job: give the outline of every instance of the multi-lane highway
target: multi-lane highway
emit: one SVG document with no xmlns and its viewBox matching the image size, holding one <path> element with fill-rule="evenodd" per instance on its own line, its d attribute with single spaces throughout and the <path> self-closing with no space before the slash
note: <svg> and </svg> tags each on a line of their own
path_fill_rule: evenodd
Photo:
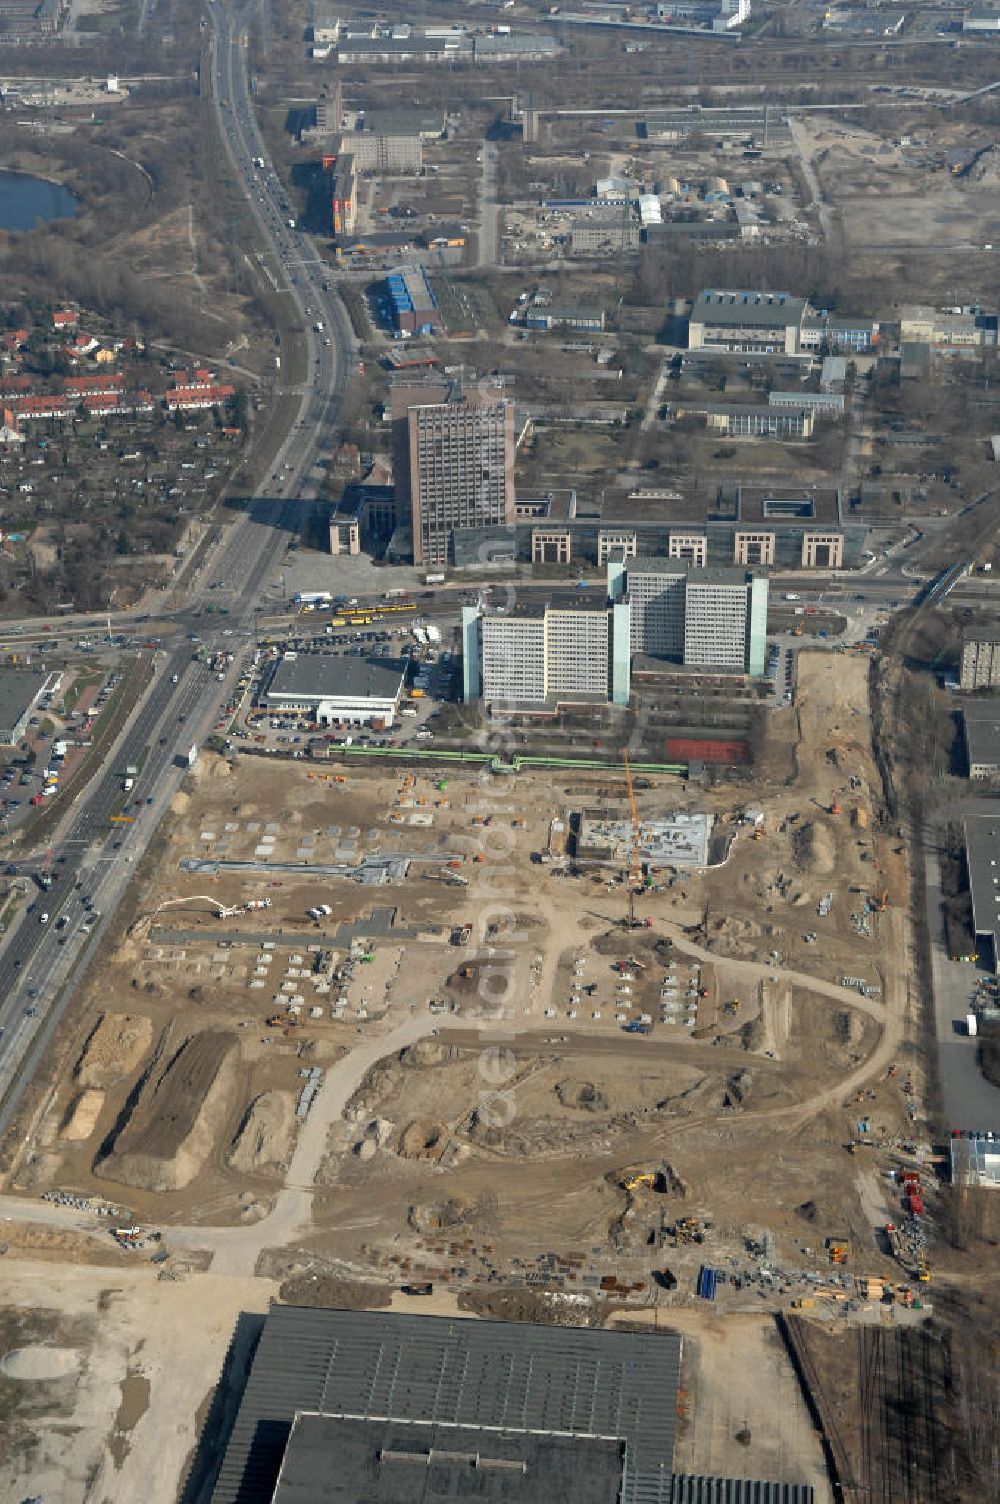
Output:
<svg viewBox="0 0 1000 1504">
<path fill-rule="evenodd" d="M 121 902 L 135 863 L 147 846 L 180 781 L 187 749 L 207 733 L 241 666 L 239 653 L 223 684 L 193 657 L 191 642 L 174 636 L 157 652 L 155 678 L 100 772 L 74 797 L 54 837 L 56 881 L 11 928 L 0 952 L 0 1131 L 6 1127 L 46 1043 L 84 972 L 101 925 Z M 302 327 L 308 374 L 297 390 L 300 411 L 275 460 L 267 498 L 251 498 L 244 517 L 228 529 L 203 568 L 189 609 L 174 616 L 176 624 L 190 625 L 197 615 L 200 595 L 219 587 L 231 599 L 230 614 L 208 629 L 199 621 L 199 636 L 210 651 L 246 641 L 260 594 L 299 522 L 301 507 L 316 496 L 317 465 L 332 437 L 339 401 L 356 359 L 349 322 L 329 274 L 312 252 L 307 238 L 289 226 L 283 190 L 272 168 L 252 114 L 244 48 L 250 10 L 230 10 L 211 0 L 210 86 L 222 137 L 233 169 L 245 187 L 260 236 L 283 280 L 290 324 Z M 111 820 L 123 803 L 123 769 L 130 764 L 140 768 L 130 807 L 131 824 Z"/>
</svg>

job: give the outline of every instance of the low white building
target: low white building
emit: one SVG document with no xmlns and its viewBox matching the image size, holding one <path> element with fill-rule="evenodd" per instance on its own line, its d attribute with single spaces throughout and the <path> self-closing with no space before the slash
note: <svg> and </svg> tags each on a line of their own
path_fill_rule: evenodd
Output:
<svg viewBox="0 0 1000 1504">
<path fill-rule="evenodd" d="M 394 722 L 405 687 L 406 664 L 400 660 L 340 655 L 300 655 L 288 653 L 278 660 L 259 695 L 259 706 L 272 715 L 307 715 L 317 723 L 327 725 L 339 721 L 361 725 L 379 721 L 389 728 Z"/>
</svg>

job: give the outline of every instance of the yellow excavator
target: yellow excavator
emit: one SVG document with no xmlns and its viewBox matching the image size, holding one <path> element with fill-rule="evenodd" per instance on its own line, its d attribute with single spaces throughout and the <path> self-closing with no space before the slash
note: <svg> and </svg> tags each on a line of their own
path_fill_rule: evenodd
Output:
<svg viewBox="0 0 1000 1504">
<path fill-rule="evenodd" d="M 651 1189 L 655 1188 L 656 1180 L 656 1175 L 649 1173 L 643 1173 L 626 1180 L 624 1183 L 624 1188 L 629 1191 L 635 1190 L 642 1185 L 648 1185 Z"/>
</svg>

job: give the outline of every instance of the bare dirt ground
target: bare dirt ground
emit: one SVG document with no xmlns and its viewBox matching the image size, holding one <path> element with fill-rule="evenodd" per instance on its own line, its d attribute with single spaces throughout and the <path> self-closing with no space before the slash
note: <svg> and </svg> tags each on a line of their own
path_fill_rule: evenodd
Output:
<svg viewBox="0 0 1000 1504">
<path fill-rule="evenodd" d="M 458 1291 L 476 1306 L 495 1291 L 527 1309 L 533 1285 L 552 1292 L 558 1319 L 593 1319 L 603 1290 L 633 1308 L 702 1329 L 706 1314 L 692 1296 L 698 1269 L 707 1259 L 728 1275 L 706 1332 L 738 1313 L 772 1312 L 831 1280 L 824 1244 L 833 1235 L 847 1237 L 860 1272 L 885 1263 L 874 1230 L 886 1211 L 882 1181 L 874 1175 L 915 1133 L 920 1078 L 896 1066 L 908 1019 L 905 868 L 894 834 L 882 826 L 869 738 L 866 664 L 855 656 L 802 652 L 797 708 L 774 715 L 776 756 L 764 761 L 752 801 L 764 813 L 757 838 L 743 816 L 746 794 L 723 785 L 709 791 L 662 779 L 639 791 L 641 814 L 699 807 L 714 816 L 725 864 L 708 872 L 651 872 L 652 886 L 636 901 L 642 929 L 622 927 L 626 898 L 620 871 L 582 866 L 579 877 L 531 858 L 552 848 L 561 852 L 573 813 L 599 803 L 620 816 L 627 810 L 623 779 L 528 774 L 510 782 L 351 769 L 343 785 L 300 766 L 284 768 L 277 802 L 271 767 L 206 759 L 178 802 L 159 851 L 142 870 L 93 983 L 55 1042 L 46 1069 L 50 1086 L 27 1137 L 8 1158 L 10 1258 L 33 1239 L 67 1262 L 102 1257 L 137 1282 L 144 1280 L 164 1311 L 177 1294 L 431 1281 L 451 1312 Z M 687 1441 L 690 1466 L 715 1467 L 734 1445 L 729 1435 L 747 1387 L 712 1365 L 708 1335 L 699 1427 Z M 163 1238 L 124 1254 L 100 1218 L 80 1206 L 38 1201 L 51 1187 L 114 1202 Z M 406 881 L 372 888 L 309 871 L 318 864 L 405 852 L 412 859 Z M 113 1479 L 95 1498 L 121 1499 L 142 1421 L 116 1474 L 121 1443 L 94 1418 L 85 1441 Z M 187 858 L 257 861 L 250 873 L 185 870 Z M 761 1471 L 782 1462 L 781 1439 L 761 1418 Z M 861 1161 L 845 1151 L 855 1137 L 879 1144 L 886 1159 Z M 784 1461 L 802 1470 L 809 1449 L 790 1442 Z M 219 910 L 267 898 L 271 907 L 222 916 Z M 147 1263 L 154 1248 L 167 1254 L 158 1283 Z M 624 1024 L 651 1019 L 649 1034 L 625 1034 Z M 325 902 L 331 914 L 309 921 L 306 910 Z M 772 1400 L 786 1380 L 773 1361 Z M 670 1294 L 658 1281 L 668 1267 L 677 1287 Z"/>
<path fill-rule="evenodd" d="M 677 1472 L 728 1477 L 755 1476 L 770 1479 L 797 1479 L 814 1487 L 816 1504 L 825 1504 L 832 1496 L 819 1440 L 783 1342 L 770 1316 L 751 1314 L 711 1318 L 700 1312 L 671 1312 L 669 1325 L 683 1333 L 682 1391 L 675 1462 Z M 630 1312 L 621 1319 L 627 1323 L 635 1319 Z"/>
<path fill-rule="evenodd" d="M 997 192 L 995 151 L 963 177 L 922 165 L 930 157 L 941 154 L 951 145 L 968 146 L 967 136 L 961 131 L 920 132 L 918 140 L 902 144 L 899 137 L 877 135 L 847 122 L 815 124 L 798 121 L 795 130 L 807 139 L 806 149 L 826 204 L 839 214 L 846 243 L 854 249 L 941 249 L 982 245 L 995 239 Z"/>
<path fill-rule="evenodd" d="M 67 1348 L 75 1360 L 70 1374 L 50 1380 L 0 1376 L 5 1446 L 0 1463 L 0 1494 L 10 1500 L 38 1494 L 56 1504 L 72 1501 L 173 1501 L 196 1441 L 198 1418 L 219 1376 L 239 1315 L 244 1312 L 263 1312 L 277 1288 L 264 1279 L 242 1280 L 201 1275 L 181 1283 L 159 1280 L 148 1266 L 97 1271 L 87 1267 L 46 1265 L 43 1284 L 34 1257 L 9 1256 L 3 1260 L 5 1303 L 0 1320 L 0 1368 L 11 1350 Z"/>
</svg>

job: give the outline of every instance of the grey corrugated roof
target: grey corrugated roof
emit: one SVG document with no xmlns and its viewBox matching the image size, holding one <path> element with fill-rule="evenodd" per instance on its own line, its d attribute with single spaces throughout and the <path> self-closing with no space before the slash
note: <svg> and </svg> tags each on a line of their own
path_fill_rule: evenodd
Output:
<svg viewBox="0 0 1000 1504">
<path fill-rule="evenodd" d="M 744 1479 L 731 1479 L 709 1476 L 677 1475 L 674 1480 L 674 1491 L 671 1504 L 813 1504 L 815 1490 L 809 1485 L 790 1483 L 775 1483 Z"/>
<path fill-rule="evenodd" d="M 975 936 L 988 936 L 996 949 L 996 938 L 1000 925 L 1000 827 L 1000 821 L 990 816 L 968 816 L 965 821 L 966 858 L 973 915 L 973 927 Z"/>
<path fill-rule="evenodd" d="M 310 698 L 369 697 L 379 699 L 391 699 L 398 693 L 405 673 L 405 666 L 401 661 L 371 657 L 356 657 L 343 654 L 325 654 L 284 658 L 278 663 L 267 690 L 267 695 Z"/>
<path fill-rule="evenodd" d="M 543 1436 L 509 1432 L 484 1434 L 480 1429 L 408 1422 L 355 1420 L 304 1413 L 295 1419 L 272 1504 L 385 1504 L 429 1504 L 474 1498 L 488 1504 L 495 1499 L 506 1504 L 548 1504 L 564 1500 L 579 1504 L 617 1504 L 622 1474 L 625 1444 L 617 1440 Z"/>
<path fill-rule="evenodd" d="M 970 764 L 1000 764 L 1000 702 L 995 699 L 973 700 L 963 702 L 962 709 L 966 749 Z"/>
<path fill-rule="evenodd" d="M 705 290 L 697 297 L 692 308 L 691 321 L 702 324 L 757 326 L 766 328 L 800 324 L 806 307 L 805 300 L 782 293 L 757 292 L 751 291 Z"/>
<path fill-rule="evenodd" d="M 487 1429 L 621 1439 L 627 1451 L 621 1504 L 670 1504 L 681 1337 L 676 1333 L 636 1334 L 368 1312 L 276 1306 L 269 1312 L 213 1495 L 213 1504 L 269 1504 L 292 1421 L 300 1410 L 362 1418 L 435 1422 Z"/>
<path fill-rule="evenodd" d="M 39 670 L 12 669 L 0 671 L 0 730 L 9 733 L 38 697 L 50 674 Z"/>
</svg>

